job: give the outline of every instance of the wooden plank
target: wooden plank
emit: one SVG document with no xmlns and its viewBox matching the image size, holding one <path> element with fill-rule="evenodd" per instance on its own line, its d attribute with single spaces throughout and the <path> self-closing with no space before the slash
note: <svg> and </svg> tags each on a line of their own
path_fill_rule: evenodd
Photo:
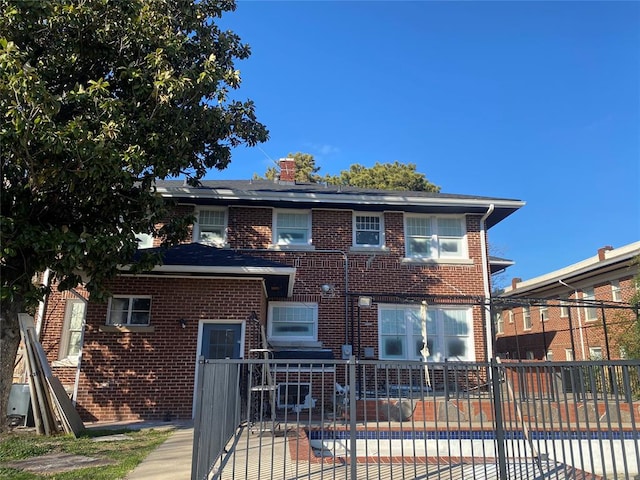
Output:
<svg viewBox="0 0 640 480">
<path fill-rule="evenodd" d="M 65 431 L 68 433 L 72 433 L 77 437 L 84 429 L 84 425 L 81 419 L 62 384 L 58 378 L 54 376 L 47 359 L 46 354 L 41 344 L 36 340 L 32 338 L 33 343 L 37 357 L 42 367 L 42 371 L 55 406 L 56 406 Z M 27 333 L 32 336 L 35 335 L 35 331 Z"/>
<path fill-rule="evenodd" d="M 37 400 L 36 410 L 34 408 L 34 419 L 37 410 L 41 420 L 42 430 L 38 432 L 49 436 L 56 431 L 55 423 L 52 417 L 52 410 L 45 389 L 44 381 L 42 374 L 29 333 L 31 329 L 35 330 L 33 318 L 26 314 L 19 314 L 18 318 L 23 339 L 27 353 L 27 358 L 30 369 L 30 377 L 34 387 L 31 393 Z"/>
</svg>

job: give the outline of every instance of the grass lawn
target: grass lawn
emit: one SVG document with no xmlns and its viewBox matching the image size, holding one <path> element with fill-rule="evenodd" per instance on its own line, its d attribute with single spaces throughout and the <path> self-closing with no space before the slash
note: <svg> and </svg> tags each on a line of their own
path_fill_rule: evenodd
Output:
<svg viewBox="0 0 640 480">
<path fill-rule="evenodd" d="M 172 430 L 151 428 L 139 430 L 120 429 L 116 430 L 86 430 L 78 439 L 71 435 L 43 436 L 31 432 L 15 431 L 0 435 L 0 478 L 10 480 L 34 480 L 38 479 L 59 480 L 111 480 L 122 479 L 152 451 L 168 438 Z M 110 460 L 113 464 L 77 469 L 69 472 L 41 474 L 36 474 L 7 467 L 5 463 L 55 453 L 63 453 Z M 131 439 L 113 441 L 95 441 L 96 437 L 102 437 L 122 433 Z"/>
</svg>

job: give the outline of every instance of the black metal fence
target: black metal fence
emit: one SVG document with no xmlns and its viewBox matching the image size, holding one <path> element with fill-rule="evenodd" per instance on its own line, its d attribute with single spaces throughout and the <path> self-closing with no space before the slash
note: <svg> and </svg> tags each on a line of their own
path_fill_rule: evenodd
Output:
<svg viewBox="0 0 640 480">
<path fill-rule="evenodd" d="M 200 364 L 195 426 L 193 479 L 215 478 L 322 479 L 429 479 L 433 478 L 540 479 L 633 479 L 639 475 L 640 455 L 640 361 L 548 362 L 430 363 L 351 360 L 325 360 L 315 366 L 301 361 L 225 360 L 207 361 Z"/>
</svg>

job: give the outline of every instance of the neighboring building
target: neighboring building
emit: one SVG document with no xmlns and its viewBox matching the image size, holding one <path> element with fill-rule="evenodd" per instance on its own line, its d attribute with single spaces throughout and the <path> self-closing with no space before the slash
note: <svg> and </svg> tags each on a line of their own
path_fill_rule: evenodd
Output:
<svg viewBox="0 0 640 480">
<path fill-rule="evenodd" d="M 427 323 L 430 360 L 485 360 L 491 353 L 491 319 L 488 308 L 491 272 L 504 269 L 510 261 L 488 257 L 486 231 L 524 205 L 523 201 L 461 195 L 373 190 L 293 182 L 293 159 L 283 159 L 279 181 L 205 181 L 196 189 L 179 181 L 158 183 L 159 194 L 178 203 L 177 213 L 196 213 L 191 241 L 166 251 L 163 264 L 144 274 L 132 275 L 126 269 L 109 286 L 113 295 L 108 303 L 85 303 L 82 291 L 50 294 L 38 326 L 54 372 L 72 392 L 84 419 L 191 418 L 198 358 L 250 358 L 251 350 L 263 347 L 263 332 L 275 358 L 326 359 L 353 353 L 356 357 L 389 360 L 420 360 L 422 321 Z M 289 406 L 292 400 L 280 392 L 277 407 Z M 288 392 L 310 387 L 290 384 Z"/>
<path fill-rule="evenodd" d="M 495 353 L 503 358 L 560 361 L 625 358 L 617 340 L 636 319 L 636 312 L 631 308 L 629 301 L 636 291 L 635 278 L 639 271 L 640 241 L 615 249 L 609 246 L 599 249 L 597 255 L 562 269 L 528 280 L 514 279 L 511 286 L 493 301 L 496 338 Z"/>
</svg>

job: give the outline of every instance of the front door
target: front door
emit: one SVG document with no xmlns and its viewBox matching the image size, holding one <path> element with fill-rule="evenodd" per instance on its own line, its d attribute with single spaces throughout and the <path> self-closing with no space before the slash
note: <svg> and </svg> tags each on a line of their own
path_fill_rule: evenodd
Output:
<svg viewBox="0 0 640 480">
<path fill-rule="evenodd" d="M 226 358 L 239 359 L 241 351 L 241 337 L 242 323 L 205 323 L 203 326 L 203 331 L 201 349 L 201 354 L 206 359 L 222 359 Z"/>
</svg>

